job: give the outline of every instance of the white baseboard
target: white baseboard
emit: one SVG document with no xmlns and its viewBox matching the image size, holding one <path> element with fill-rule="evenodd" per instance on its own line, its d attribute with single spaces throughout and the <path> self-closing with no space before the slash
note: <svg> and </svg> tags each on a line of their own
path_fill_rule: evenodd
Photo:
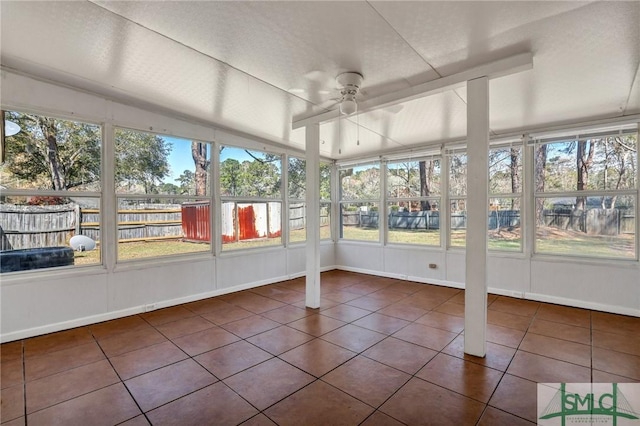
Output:
<svg viewBox="0 0 640 426">
<path fill-rule="evenodd" d="M 640 309 L 630 308 L 593 302 L 584 301 L 534 293 L 525 293 L 525 299 L 561 305 L 587 309 L 617 314 L 640 317 Z"/>
</svg>

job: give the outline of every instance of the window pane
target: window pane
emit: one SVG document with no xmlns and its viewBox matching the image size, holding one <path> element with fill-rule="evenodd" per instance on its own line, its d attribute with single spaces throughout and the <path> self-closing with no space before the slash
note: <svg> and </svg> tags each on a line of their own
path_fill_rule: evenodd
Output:
<svg viewBox="0 0 640 426">
<path fill-rule="evenodd" d="M 302 242 L 306 241 L 306 203 L 299 203 L 291 202 L 289 205 L 289 242 L 293 243 L 296 242 Z"/>
<path fill-rule="evenodd" d="M 183 200 L 179 203 L 173 203 L 170 198 L 159 197 L 152 199 L 147 198 L 133 199 L 118 198 L 118 260 L 125 260 L 175 255 L 184 253 L 205 252 L 210 250 L 210 205 L 208 201 L 188 200 Z"/>
<path fill-rule="evenodd" d="M 340 238 L 352 240 L 373 241 L 379 241 L 379 218 L 378 203 L 346 203 L 341 205 L 340 228 Z"/>
<path fill-rule="evenodd" d="M 349 168 L 341 169 L 339 173 L 341 186 L 341 200 L 354 200 L 358 199 L 367 200 L 372 200 L 380 198 L 380 176 L 379 163 Z"/>
<path fill-rule="evenodd" d="M 466 199 L 456 199 L 450 201 L 450 247 L 466 247 L 466 226 L 467 224 Z"/>
<path fill-rule="evenodd" d="M 321 161 L 320 166 L 320 200 L 331 200 L 331 165 L 327 163 L 322 163 Z"/>
<path fill-rule="evenodd" d="M 489 153 L 489 192 L 495 194 L 520 193 L 522 190 L 522 156 L 521 154 L 522 150 L 520 146 L 514 147 L 491 149 Z"/>
<path fill-rule="evenodd" d="M 282 244 L 281 235 L 281 202 L 239 202 L 229 201 L 222 204 L 222 233 L 223 251 L 276 245 Z"/>
<path fill-rule="evenodd" d="M 415 201 L 397 201 L 388 203 L 388 222 L 389 226 L 388 239 L 389 243 L 395 243 L 418 244 L 436 246 L 440 245 L 440 219 L 437 207 L 439 199 Z"/>
<path fill-rule="evenodd" d="M 449 185 L 449 194 L 452 196 L 465 196 L 467 191 L 467 154 L 455 154 L 450 156 Z"/>
<path fill-rule="evenodd" d="M 578 141 L 567 141 L 538 145 L 536 149 L 535 175 L 537 192 L 556 192 L 561 191 L 634 189 L 637 184 L 637 134 L 624 136 Z"/>
<path fill-rule="evenodd" d="M 288 181 L 289 191 L 288 189 L 289 198 L 298 199 L 304 199 L 305 195 L 306 181 L 306 161 L 303 159 L 293 157 L 289 157 L 288 170 Z"/>
<path fill-rule="evenodd" d="M 440 160 L 435 159 L 433 160 L 394 162 L 387 165 L 387 196 L 393 198 L 420 197 L 432 196 L 440 194 Z"/>
<path fill-rule="evenodd" d="M 0 200 L 0 271 L 8 272 L 73 265 L 93 265 L 101 263 L 100 250 L 100 198 L 36 196 L 2 196 Z M 71 248 L 71 238 L 82 235 L 92 240 L 81 239 L 76 252 Z M 95 249 L 90 248 L 95 242 Z"/>
<path fill-rule="evenodd" d="M 489 213 L 488 238 L 488 248 L 491 250 L 521 251 L 522 247 L 521 228 L 520 214 L 521 210 L 520 198 L 490 198 Z"/>
<path fill-rule="evenodd" d="M 539 198 L 538 202 L 543 207 L 537 211 L 536 252 L 541 253 L 631 259 L 635 258 L 635 217 L 637 200 L 635 196 L 604 196 L 602 197 L 589 197 Z M 577 208 L 582 204 L 586 208 Z"/>
<path fill-rule="evenodd" d="M 101 151 L 101 126 L 17 112 L 6 111 L 6 120 L 19 126 L 19 132 L 5 138 L 5 161 L 0 167 L 0 174 L 3 188 L 16 189 L 86 191 L 100 191 Z"/>
<path fill-rule="evenodd" d="M 241 197 L 277 198 L 281 197 L 280 189 L 281 181 L 281 156 L 252 150 L 223 146 L 220 153 L 220 187 L 222 196 Z"/>
<path fill-rule="evenodd" d="M 320 203 L 320 239 L 322 240 L 331 239 L 331 203 Z"/>
</svg>

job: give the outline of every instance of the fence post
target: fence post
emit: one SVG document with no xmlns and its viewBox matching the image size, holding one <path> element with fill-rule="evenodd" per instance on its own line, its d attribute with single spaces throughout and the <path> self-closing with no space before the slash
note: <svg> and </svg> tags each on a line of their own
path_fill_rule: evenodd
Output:
<svg viewBox="0 0 640 426">
<path fill-rule="evenodd" d="M 81 233 L 81 222 L 82 218 L 80 205 L 76 204 L 74 208 L 75 212 L 75 218 L 76 222 L 75 231 L 75 235 L 80 235 Z"/>
</svg>

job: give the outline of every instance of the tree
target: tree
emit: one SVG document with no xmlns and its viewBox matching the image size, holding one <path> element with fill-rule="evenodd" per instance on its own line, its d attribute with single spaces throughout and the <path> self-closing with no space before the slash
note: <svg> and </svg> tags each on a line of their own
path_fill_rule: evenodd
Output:
<svg viewBox="0 0 640 426">
<path fill-rule="evenodd" d="M 541 144 L 536 147 L 534 162 L 534 168 L 535 192 L 544 192 L 545 188 L 545 184 L 547 160 L 547 144 Z M 544 220 L 543 216 L 544 212 L 544 199 L 540 199 L 536 198 L 536 205 L 537 219 L 539 224 L 544 225 Z"/>
<path fill-rule="evenodd" d="M 39 189 L 66 190 L 77 188 L 88 190 L 95 189 L 100 177 L 100 154 L 101 136 L 100 127 L 95 125 L 14 112 L 6 112 L 7 119 L 17 123 L 22 130 L 17 134 L 7 138 L 6 148 L 7 152 L 5 168 L 16 177 L 24 180 Z"/>
<path fill-rule="evenodd" d="M 189 170 L 184 170 L 182 174 L 175 180 L 180 183 L 179 189 L 181 194 L 191 195 L 195 195 L 194 182 L 194 173 Z"/>
<path fill-rule="evenodd" d="M 195 196 L 204 196 L 207 192 L 207 172 L 211 161 L 208 158 L 208 144 L 196 141 L 191 141 L 191 148 L 192 156 L 195 166 Z"/>
<path fill-rule="evenodd" d="M 422 197 L 431 196 L 431 184 L 433 181 L 433 175 L 435 167 L 435 161 L 431 160 L 431 161 L 419 161 L 420 185 L 420 196 Z M 431 206 L 428 200 L 422 200 L 421 203 L 421 210 L 426 211 L 431 210 Z"/>
<path fill-rule="evenodd" d="M 221 163 L 220 172 L 220 186 L 222 195 L 231 196 L 236 197 L 239 193 L 241 182 L 241 166 L 238 160 L 232 158 L 228 158 Z"/>
<path fill-rule="evenodd" d="M 116 129 L 115 136 L 115 176 L 117 185 L 126 185 L 130 189 L 138 185 L 142 186 L 145 194 L 150 194 L 158 191 L 156 187 L 165 177 L 169 176 L 170 168 L 167 158 L 171 151 L 171 145 L 160 137 L 152 134 L 125 129 Z"/>
<path fill-rule="evenodd" d="M 596 140 L 588 140 L 582 141 L 578 140 L 577 143 L 576 157 L 577 169 L 577 190 L 581 191 L 586 189 L 589 179 L 589 170 L 593 162 L 594 151 Z M 584 210 L 586 206 L 586 197 L 577 197 L 576 202 L 576 210 Z"/>
</svg>

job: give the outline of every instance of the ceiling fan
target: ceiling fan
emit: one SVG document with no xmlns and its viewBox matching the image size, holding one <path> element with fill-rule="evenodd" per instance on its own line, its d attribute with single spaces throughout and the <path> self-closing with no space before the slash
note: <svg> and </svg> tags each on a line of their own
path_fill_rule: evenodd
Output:
<svg viewBox="0 0 640 426">
<path fill-rule="evenodd" d="M 343 72 L 333 79 L 327 76 L 327 73 L 320 71 L 311 71 L 304 76 L 308 83 L 306 84 L 307 88 L 292 88 L 287 91 L 298 94 L 306 94 L 305 98 L 313 102 L 318 106 L 324 109 L 333 109 L 338 104 L 342 115 L 351 115 L 357 111 L 357 100 L 355 96 L 365 94 L 361 90 L 363 79 L 363 75 L 358 72 Z M 330 90 L 327 86 L 333 86 Z M 330 83 L 334 80 L 334 84 Z"/>
<path fill-rule="evenodd" d="M 341 96 L 338 100 L 339 107 L 341 115 L 350 115 L 357 112 L 357 103 L 356 96 L 360 91 L 363 80 L 362 74 L 355 72 L 346 72 L 338 75 L 336 79 Z"/>
</svg>

